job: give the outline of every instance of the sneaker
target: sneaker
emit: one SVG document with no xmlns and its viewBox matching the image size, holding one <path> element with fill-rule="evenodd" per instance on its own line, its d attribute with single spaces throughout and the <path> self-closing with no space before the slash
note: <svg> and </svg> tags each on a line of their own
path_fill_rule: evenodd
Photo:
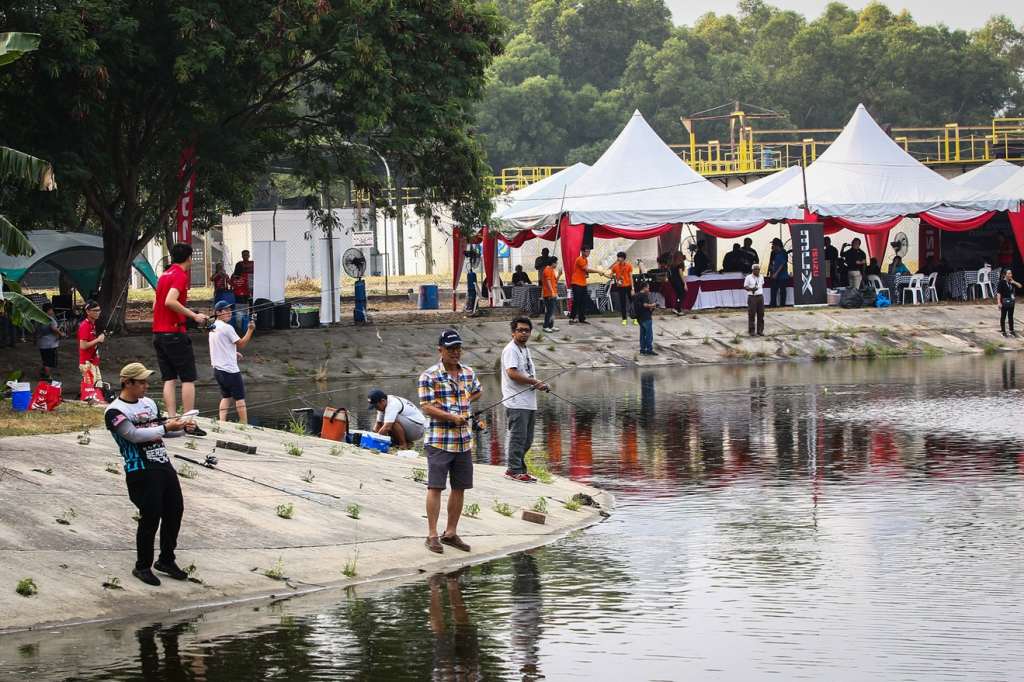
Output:
<svg viewBox="0 0 1024 682">
<path fill-rule="evenodd" d="M 510 472 L 506 472 L 505 477 L 511 480 L 526 483 L 534 483 L 537 479 L 524 472 L 525 473 L 514 474 Z"/>
<path fill-rule="evenodd" d="M 560 329 L 556 327 L 552 327 L 551 330 L 553 332 L 558 332 L 559 330 Z"/>
<path fill-rule="evenodd" d="M 177 566 L 175 562 L 165 563 L 159 560 L 152 566 L 155 570 L 168 575 L 170 577 L 176 580 L 185 580 L 188 578 L 188 574 L 183 570 Z"/>
<path fill-rule="evenodd" d="M 451 546 L 466 552 L 470 551 L 470 546 L 461 539 L 457 534 L 455 534 L 448 536 L 443 534 L 440 539 L 440 543 L 446 545 Z"/>
<path fill-rule="evenodd" d="M 141 581 L 152 586 L 160 586 L 161 582 L 159 578 L 153 574 L 152 570 L 148 568 L 144 569 L 132 569 L 132 575 Z"/>
<path fill-rule="evenodd" d="M 1009 336 L 1006 331 L 1001 331 L 1002 336 L 1007 337 Z"/>
<path fill-rule="evenodd" d="M 652 350 L 650 351 L 648 351 L 647 354 L 651 356 L 656 356 L 659 354 Z"/>
<path fill-rule="evenodd" d="M 628 320 L 623 318 L 621 322 L 622 326 L 627 326 L 628 322 Z"/>
<path fill-rule="evenodd" d="M 555 329 L 554 328 L 550 328 L 544 327 L 546 328 L 542 328 L 542 331 L 546 333 L 554 333 Z"/>
<path fill-rule="evenodd" d="M 634 319 L 633 318 L 632 322 L 634 326 L 639 326 L 639 324 L 638 320 Z"/>
</svg>

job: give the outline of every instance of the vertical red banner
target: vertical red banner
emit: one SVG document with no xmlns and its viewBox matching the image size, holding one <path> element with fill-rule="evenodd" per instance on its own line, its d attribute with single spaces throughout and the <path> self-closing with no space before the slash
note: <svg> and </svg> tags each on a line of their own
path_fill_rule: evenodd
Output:
<svg viewBox="0 0 1024 682">
<path fill-rule="evenodd" d="M 932 259 L 937 263 L 941 256 L 941 232 L 937 228 L 927 225 L 922 221 L 919 227 L 919 258 L 918 267 L 922 267 Z"/>
<path fill-rule="evenodd" d="M 194 193 L 196 178 L 195 166 L 196 162 L 195 147 L 190 145 L 182 151 L 179 169 L 178 179 L 183 182 L 182 193 L 177 205 L 176 236 L 176 242 L 191 244 L 194 202 Z"/>
</svg>

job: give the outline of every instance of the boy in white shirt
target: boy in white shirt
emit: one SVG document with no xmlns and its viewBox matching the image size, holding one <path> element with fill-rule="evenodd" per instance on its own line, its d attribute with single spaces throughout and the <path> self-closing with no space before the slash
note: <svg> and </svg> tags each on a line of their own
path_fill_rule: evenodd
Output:
<svg viewBox="0 0 1024 682">
<path fill-rule="evenodd" d="M 411 443 L 416 441 L 423 437 L 425 431 L 427 420 L 418 407 L 408 400 L 399 396 L 389 395 L 379 389 L 373 389 L 368 395 L 368 402 L 371 408 L 376 409 L 378 413 L 373 432 L 390 436 L 394 444 L 403 449 L 407 449 Z"/>
<path fill-rule="evenodd" d="M 233 399 L 241 424 L 248 424 L 244 383 L 237 362 L 243 357 L 238 351 L 246 346 L 253 336 L 256 322 L 250 318 L 248 329 L 243 337 L 239 337 L 230 322 L 232 315 L 232 304 L 223 300 L 216 303 L 214 310 L 215 314 L 214 326 L 209 335 L 209 345 L 211 364 L 214 369 L 215 378 L 220 388 L 222 398 L 219 405 L 219 421 L 226 421 L 229 408 Z"/>
<path fill-rule="evenodd" d="M 743 288 L 748 291 L 748 331 L 750 336 L 763 336 L 764 322 L 764 294 L 763 290 L 764 278 L 760 274 L 760 267 L 759 263 L 753 263 L 751 273 L 745 277 Z"/>
</svg>

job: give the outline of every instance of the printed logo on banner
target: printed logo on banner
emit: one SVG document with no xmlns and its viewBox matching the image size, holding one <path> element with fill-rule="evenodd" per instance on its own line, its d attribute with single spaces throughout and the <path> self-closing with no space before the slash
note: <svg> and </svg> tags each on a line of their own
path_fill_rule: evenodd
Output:
<svg viewBox="0 0 1024 682">
<path fill-rule="evenodd" d="M 373 247 L 374 232 L 370 231 L 370 232 L 351 232 L 352 240 L 352 246 L 355 248 L 369 248 Z"/>
<path fill-rule="evenodd" d="M 195 184 L 196 180 L 195 167 L 197 159 L 194 146 L 189 146 L 182 150 L 179 169 L 178 179 L 184 183 L 177 207 L 176 238 L 178 242 L 192 244 L 192 230 Z"/>
<path fill-rule="evenodd" d="M 795 306 L 808 305 L 824 305 L 827 301 L 826 281 L 823 268 L 824 254 L 824 232 L 822 223 L 790 224 L 793 249 L 793 262 L 795 273 L 799 274 L 799 286 L 794 288 L 794 302 Z"/>
</svg>

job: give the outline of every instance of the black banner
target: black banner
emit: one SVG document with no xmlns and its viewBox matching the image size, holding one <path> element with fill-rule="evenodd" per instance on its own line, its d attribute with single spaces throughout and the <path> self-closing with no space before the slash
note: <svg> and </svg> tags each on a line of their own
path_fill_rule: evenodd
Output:
<svg viewBox="0 0 1024 682">
<path fill-rule="evenodd" d="M 794 272 L 794 306 L 827 305 L 826 280 L 824 270 L 824 232 L 822 223 L 790 223 L 792 242 L 792 257 Z"/>
</svg>

